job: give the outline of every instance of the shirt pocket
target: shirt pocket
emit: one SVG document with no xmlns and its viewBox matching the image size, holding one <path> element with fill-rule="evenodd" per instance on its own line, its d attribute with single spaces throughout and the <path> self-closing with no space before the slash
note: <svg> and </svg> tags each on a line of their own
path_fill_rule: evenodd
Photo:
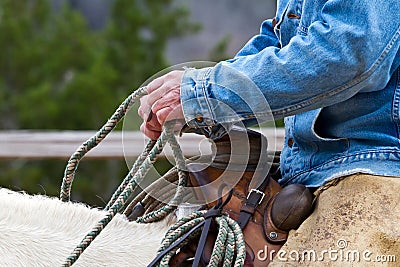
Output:
<svg viewBox="0 0 400 267">
<path fill-rule="evenodd" d="M 346 138 L 337 138 L 325 137 L 319 134 L 316 126 L 316 122 L 320 113 L 322 109 L 314 110 L 299 114 L 295 116 L 296 118 L 294 124 L 294 132 L 293 134 L 294 138 L 298 143 L 299 147 L 303 150 L 316 153 L 316 152 L 333 154 L 337 154 L 345 152 L 349 149 L 349 140 Z"/>
</svg>

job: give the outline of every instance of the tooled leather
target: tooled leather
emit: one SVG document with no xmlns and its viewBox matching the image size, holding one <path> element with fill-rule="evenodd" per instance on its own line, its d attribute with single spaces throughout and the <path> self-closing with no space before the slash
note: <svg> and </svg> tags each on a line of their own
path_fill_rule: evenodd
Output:
<svg viewBox="0 0 400 267">
<path fill-rule="evenodd" d="M 242 130 L 238 131 L 231 131 L 230 135 L 214 141 L 216 150 L 215 157 L 210 166 L 193 163 L 187 165 L 190 183 L 193 187 L 194 195 L 200 200 L 204 201 L 208 208 L 212 207 L 216 204 L 218 188 L 223 183 L 229 184 L 233 189 L 233 195 L 231 199 L 224 207 L 223 212 L 236 220 L 239 218 L 242 207 L 245 202 L 250 189 L 250 184 L 255 174 L 255 168 L 261 164 L 261 166 L 267 166 L 266 158 L 261 156 L 261 151 L 266 151 L 266 141 L 265 137 L 255 132 L 248 130 Z M 257 258 L 261 250 L 262 253 L 267 245 L 269 251 L 273 250 L 278 251 L 282 244 L 275 243 L 269 243 L 264 233 L 264 214 L 269 200 L 282 189 L 275 180 L 271 179 L 264 191 L 265 195 L 262 202 L 256 207 L 251 218 L 243 230 L 246 244 L 246 266 L 253 266 L 257 267 L 266 266 L 269 262 L 269 258 L 263 261 Z M 208 242 L 202 255 L 206 258 L 210 256 L 213 248 L 213 242 Z M 243 146 L 243 136 L 248 137 L 250 150 Z M 233 159 L 233 168 L 227 169 L 228 163 L 232 165 L 232 157 Z M 242 162 L 242 156 L 248 157 L 248 161 Z M 214 237 L 209 236 L 209 240 L 215 240 L 215 233 L 213 233 Z M 203 258 L 203 265 L 208 262 Z"/>
<path fill-rule="evenodd" d="M 207 207 L 210 208 L 216 204 L 217 191 L 218 185 L 222 184 L 223 181 L 217 182 L 213 188 L 215 192 L 211 192 L 207 187 L 207 191 L 201 190 L 201 186 L 206 185 L 213 181 L 216 182 L 210 177 L 220 177 L 224 171 L 224 176 L 236 176 L 241 174 L 241 172 L 225 171 L 209 167 L 201 171 L 192 172 L 191 169 L 195 169 L 192 164 L 188 164 L 189 176 L 191 185 L 194 187 L 194 191 L 196 198 L 207 202 Z M 237 217 L 239 216 L 239 212 L 249 192 L 249 187 L 253 173 L 254 172 L 244 172 L 242 177 L 236 185 L 235 185 L 232 199 L 227 204 L 224 209 Z M 258 205 L 251 220 L 255 223 L 261 224 L 263 220 L 263 216 L 266 205 L 271 196 L 275 194 L 282 189 L 275 180 L 271 179 L 270 184 L 264 192 L 265 196 L 262 203 Z"/>
<path fill-rule="evenodd" d="M 283 232 L 276 229 L 272 224 L 270 229 L 270 223 L 272 223 L 270 216 L 264 215 L 265 211 L 270 211 L 270 199 L 282 189 L 275 180 L 271 179 L 269 184 L 264 192 L 265 196 L 262 202 L 257 207 L 252 217 L 243 231 L 244 237 L 245 235 L 246 248 L 248 255 L 252 259 L 254 267 L 266 266 L 270 259 L 267 259 L 263 261 L 257 258 L 257 252 L 266 250 L 264 249 L 267 244 L 269 252 L 273 250 L 278 251 L 282 245 L 281 242 L 286 240 L 286 235 L 283 239 Z M 240 211 L 248 193 L 253 172 L 245 172 L 240 180 L 234 187 L 234 193 L 230 201 L 225 206 L 223 212 L 235 220 L 239 219 Z M 189 172 L 190 183 L 194 186 L 205 185 L 215 180 L 210 177 L 220 177 L 223 171 L 210 167 L 201 171 L 195 172 Z M 210 195 L 215 195 L 216 191 L 212 194 L 208 191 L 206 193 L 199 188 L 195 188 L 195 194 L 199 199 L 204 199 L 204 194 Z M 266 235 L 269 231 L 275 231 L 278 235 L 278 239 L 271 241 Z M 225 171 L 224 175 L 234 176 L 239 174 L 231 171 Z M 212 246 L 208 246 L 205 250 L 205 255 L 209 254 L 212 250 Z M 208 208 L 211 208 L 216 202 L 207 203 Z M 189 171 L 192 168 L 188 165 Z M 246 236 L 251 238 L 246 238 Z"/>
</svg>

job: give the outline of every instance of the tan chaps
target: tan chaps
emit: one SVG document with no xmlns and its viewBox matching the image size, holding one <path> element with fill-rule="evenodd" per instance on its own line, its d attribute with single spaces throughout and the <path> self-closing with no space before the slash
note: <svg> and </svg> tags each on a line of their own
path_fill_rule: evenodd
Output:
<svg viewBox="0 0 400 267">
<path fill-rule="evenodd" d="M 291 231 L 286 243 L 279 252 L 274 252 L 274 260 L 268 266 L 400 266 L 400 177 L 387 177 L 362 174 L 355 174 L 329 182 L 326 186 L 316 191 L 317 200 L 314 212 L 303 223 L 296 231 Z M 266 258 L 270 252 L 264 251 L 257 255 Z"/>
</svg>

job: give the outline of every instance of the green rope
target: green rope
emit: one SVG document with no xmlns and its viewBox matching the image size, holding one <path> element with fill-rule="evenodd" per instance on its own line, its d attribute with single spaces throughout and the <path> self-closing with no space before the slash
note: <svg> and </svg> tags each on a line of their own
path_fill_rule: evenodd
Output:
<svg viewBox="0 0 400 267">
<path fill-rule="evenodd" d="M 204 221 L 204 218 L 200 217 L 198 217 L 184 224 L 179 228 L 172 232 L 170 236 L 164 240 L 163 249 L 161 250 L 164 250 L 169 247 L 172 243 L 180 238 L 186 233 L 190 231 L 191 229 L 195 227 L 203 221 Z M 158 266 L 163 267 L 168 267 L 171 259 L 176 252 L 179 248 L 178 246 L 172 250 L 163 257 L 160 262 Z M 201 227 L 190 236 L 185 239 L 180 245 L 183 246 L 187 244 L 193 239 L 201 233 Z"/>
<path fill-rule="evenodd" d="M 117 213 L 121 211 L 134 191 L 144 178 L 167 142 L 170 144 L 176 164 L 176 171 L 178 179 L 171 177 L 172 184 L 176 183 L 176 190 L 171 200 L 166 205 L 161 205 L 160 200 L 156 203 L 149 203 L 149 212 L 136 220 L 140 223 L 147 223 L 161 220 L 176 209 L 179 203 L 188 198 L 188 194 L 184 195 L 187 184 L 187 178 L 185 170 L 185 162 L 182 152 L 173 132 L 173 122 L 168 122 L 157 141 L 150 141 L 133 165 L 130 171 L 111 198 L 105 209 L 107 213 L 90 231 L 67 258 L 62 266 L 70 266 L 75 263 L 83 252 L 108 224 Z M 238 267 L 243 266 L 246 254 L 243 234 L 237 222 L 225 215 L 215 218 L 215 220 L 219 226 L 219 230 L 210 261 L 210 266 L 233 266 Z M 61 188 L 60 197 L 62 201 L 69 201 L 71 186 L 79 162 L 84 156 L 88 152 L 97 145 L 111 132 L 126 113 L 139 98 L 147 94 L 146 87 L 142 87 L 130 95 L 119 107 L 109 120 L 95 135 L 80 146 L 70 158 L 66 167 Z M 181 219 L 169 229 L 162 242 L 159 253 L 165 250 L 173 243 L 185 235 L 190 235 L 179 245 L 183 246 L 201 233 L 200 223 L 204 222 L 204 215 L 207 211 L 197 211 L 186 217 Z M 169 261 L 180 247 L 176 247 L 164 256 L 158 266 L 169 266 Z M 191 232 L 189 231 L 198 225 L 198 229 Z M 148 197 L 142 194 L 140 198 Z"/>
<path fill-rule="evenodd" d="M 244 265 L 246 254 L 243 234 L 240 227 L 237 222 L 232 219 L 228 216 L 223 214 L 222 216 L 216 218 L 215 220 L 219 226 L 219 228 L 217 236 L 210 259 L 209 266 L 230 266 L 240 267 Z M 174 225 L 170 227 L 161 243 L 158 253 L 161 253 L 169 247 L 192 229 L 201 223 L 205 220 L 204 216 L 207 211 L 203 210 L 201 211 L 197 211 L 177 221 Z M 201 231 L 201 227 L 195 232 L 184 241 L 172 250 L 167 253 L 160 261 L 158 267 L 168 267 L 171 259 L 178 249 L 182 247 L 195 237 L 198 236 Z"/>
<path fill-rule="evenodd" d="M 218 265 L 223 259 L 225 255 L 225 251 L 226 250 L 222 249 L 226 243 L 228 236 L 228 232 L 231 232 L 226 220 L 224 220 L 220 217 L 218 217 L 215 219 L 219 226 L 220 231 L 218 233 L 215 243 L 215 249 L 213 250 L 209 264 L 211 266 L 218 266 Z"/>
<path fill-rule="evenodd" d="M 80 243 L 74 250 L 67 259 L 63 266 L 71 266 L 80 256 L 84 251 L 106 226 L 112 219 L 119 210 L 125 205 L 126 201 L 133 192 L 135 188 L 143 179 L 153 163 L 155 162 L 157 155 L 161 153 L 162 149 L 167 141 L 166 131 L 163 131 L 160 137 L 157 141 L 155 146 L 151 150 L 141 166 L 112 206 L 107 210 L 107 213 L 104 218 L 100 220 L 84 238 Z"/>
<path fill-rule="evenodd" d="M 177 186 L 176 191 L 173 198 L 164 206 L 157 210 L 151 212 L 141 217 L 137 218 L 136 222 L 141 223 L 148 223 L 162 220 L 164 218 L 173 211 L 175 210 L 179 203 L 181 203 L 187 184 L 187 176 L 185 171 L 185 161 L 183 157 L 183 154 L 179 145 L 176 139 L 173 130 L 169 131 L 165 131 L 168 137 L 169 146 L 170 145 L 173 152 L 173 155 L 176 162 L 176 166 L 178 171 L 178 177 L 179 177 Z"/>
<path fill-rule="evenodd" d="M 135 206 L 140 202 L 142 206 L 143 206 L 145 210 L 145 214 L 154 210 L 150 208 L 156 202 L 164 204 L 166 202 L 162 200 L 168 200 L 172 198 L 169 194 L 173 194 L 173 189 L 171 193 L 171 188 L 174 184 L 174 190 L 176 186 L 178 179 L 178 175 L 176 167 L 172 167 L 170 170 L 159 179 L 156 180 L 148 186 L 142 191 L 137 195 L 135 197 L 126 208 L 123 213 L 127 216 L 131 213 Z M 170 196 L 167 199 L 166 194 Z"/>
<path fill-rule="evenodd" d="M 177 167 L 173 166 L 170 170 L 161 177 L 157 179 L 136 196 L 134 198 L 130 203 L 123 213 L 127 216 L 129 216 L 136 205 L 140 203 L 144 210 L 144 214 L 147 214 L 161 208 L 166 203 L 171 199 L 172 199 L 179 180 Z M 186 190 L 183 197 L 182 203 L 188 202 L 192 199 L 195 199 L 195 197 L 192 190 Z M 192 162 L 200 158 L 197 156 L 192 158 L 185 160 L 185 164 Z"/>
<path fill-rule="evenodd" d="M 128 96 L 111 117 L 95 135 L 83 143 L 73 154 L 70 158 L 65 169 L 62 185 L 61 184 L 60 199 L 65 202 L 70 201 L 70 193 L 71 187 L 78 165 L 80 161 L 91 149 L 95 147 L 113 130 L 120 120 L 124 117 L 127 112 L 138 99 L 143 96 L 147 94 L 147 87 L 141 87 L 134 92 L 129 96 Z"/>
<path fill-rule="evenodd" d="M 156 143 L 156 141 L 152 140 L 150 140 L 147 144 L 144 150 L 141 154 L 136 160 L 134 164 L 128 174 L 114 193 L 105 208 L 105 210 L 107 210 L 112 206 L 123 191 L 129 183 L 130 181 L 139 169 L 148 155 L 149 153 Z"/>
<path fill-rule="evenodd" d="M 227 237 L 231 236 L 230 240 L 229 237 L 227 240 L 228 247 L 227 245 L 227 254 L 232 253 L 233 253 L 233 250 L 229 249 L 230 244 L 234 241 L 235 246 L 236 250 L 236 260 L 234 266 L 235 267 L 240 267 L 244 265 L 244 262 L 246 257 L 246 253 L 244 237 L 241 229 L 238 223 L 230 217 L 226 216 L 225 219 L 227 220 L 228 224 L 232 230 L 232 234 L 230 235 L 229 236 L 229 232 Z M 230 264 L 226 266 L 233 266 Z"/>
<path fill-rule="evenodd" d="M 124 180 L 123 185 L 118 188 L 122 191 L 113 203 L 112 206 L 107 209 L 108 212 L 104 218 L 100 220 L 84 238 L 67 259 L 63 266 L 71 266 L 91 243 L 100 233 L 112 219 L 125 205 L 127 200 L 132 194 L 135 189 L 142 181 L 156 159 L 157 155 L 160 154 L 167 141 L 170 143 L 175 158 L 177 162 L 178 174 L 178 187 L 172 200 L 166 205 L 155 211 L 148 214 L 143 222 L 158 221 L 165 217 L 174 210 L 183 198 L 184 187 L 186 186 L 187 181 L 185 172 L 183 171 L 184 167 L 184 161 L 181 150 L 174 135 L 172 124 L 167 123 L 164 130 L 159 138 L 154 145 L 149 143 L 148 148 L 152 147 L 150 151 L 144 160 L 140 158 L 137 160 L 141 162 L 139 169 L 136 167 L 140 164 L 134 164 L 130 173 L 126 178 L 131 178 L 127 184 Z M 147 154 L 148 149 L 147 148 L 143 154 Z M 133 173 L 136 168 L 138 170 L 133 174 Z"/>
</svg>

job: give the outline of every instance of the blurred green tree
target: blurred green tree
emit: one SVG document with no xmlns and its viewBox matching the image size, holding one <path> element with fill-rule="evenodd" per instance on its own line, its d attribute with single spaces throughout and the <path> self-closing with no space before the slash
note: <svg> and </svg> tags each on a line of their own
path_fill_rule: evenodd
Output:
<svg viewBox="0 0 400 267">
<path fill-rule="evenodd" d="M 232 36 L 228 35 L 227 35 L 219 41 L 209 52 L 209 60 L 215 62 L 217 62 L 228 59 L 231 57 L 226 53 L 230 40 L 231 42 Z"/>
<path fill-rule="evenodd" d="M 0 6 L 0 129 L 66 129 L 71 130 L 98 129 L 126 96 L 153 74 L 166 67 L 168 63 L 164 54 L 167 42 L 170 38 L 189 34 L 199 29 L 199 25 L 189 22 L 187 10 L 174 4 L 173 0 L 114 0 L 109 23 L 103 30 L 92 32 L 81 14 L 65 4 L 61 10 L 53 11 L 48 0 L 2 0 Z M 31 193 L 44 192 L 49 195 L 58 195 L 59 187 L 63 173 L 65 161 L 39 161 L 17 160 L 0 162 L 0 185 L 25 190 Z M 81 164 L 77 179 L 73 187 L 74 199 L 84 201 L 93 205 L 104 205 L 102 198 L 107 199 L 117 184 L 127 171 L 124 161 L 111 160 L 107 161 L 93 161 Z"/>
</svg>

